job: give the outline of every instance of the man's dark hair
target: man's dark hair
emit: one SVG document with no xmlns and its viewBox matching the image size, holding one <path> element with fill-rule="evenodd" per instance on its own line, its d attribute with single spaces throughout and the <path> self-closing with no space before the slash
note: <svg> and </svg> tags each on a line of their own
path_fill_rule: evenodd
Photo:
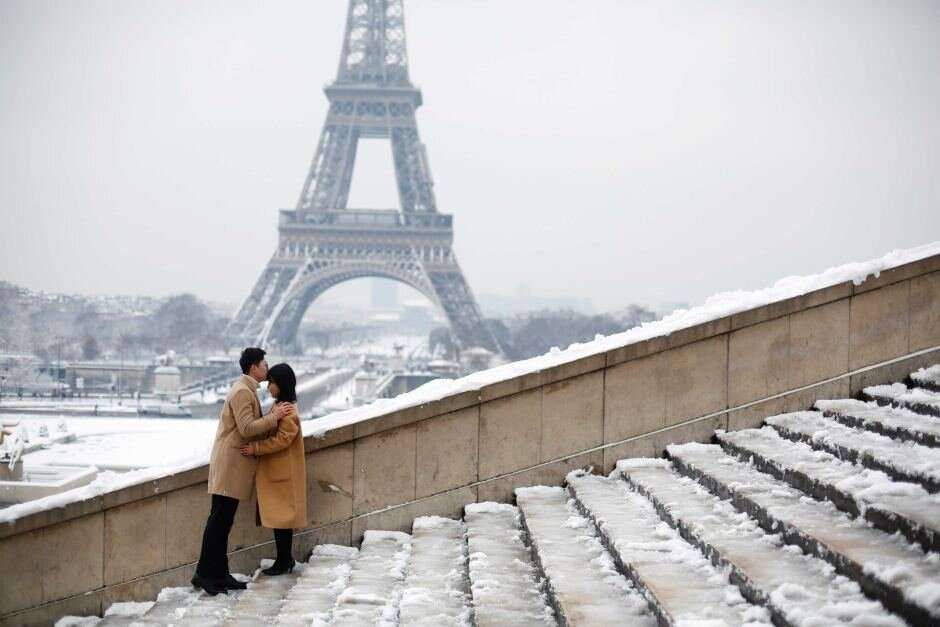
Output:
<svg viewBox="0 0 940 627">
<path fill-rule="evenodd" d="M 296 377 L 291 367 L 285 363 L 281 363 L 269 368 L 267 380 L 276 384 L 278 388 L 278 395 L 275 402 L 297 402 L 296 389 Z"/>
<path fill-rule="evenodd" d="M 264 359 L 266 352 L 260 348 L 252 347 L 248 347 L 243 350 L 240 357 L 239 362 L 243 374 L 248 374 L 252 365 L 259 364 Z"/>
</svg>

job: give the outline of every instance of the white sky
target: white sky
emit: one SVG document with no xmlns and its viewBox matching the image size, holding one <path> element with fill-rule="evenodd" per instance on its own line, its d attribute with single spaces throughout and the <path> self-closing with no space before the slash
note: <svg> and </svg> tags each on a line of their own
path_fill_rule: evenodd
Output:
<svg viewBox="0 0 940 627">
<path fill-rule="evenodd" d="M 435 178 L 439 208 L 456 216 L 456 252 L 476 293 L 512 293 L 524 283 L 534 295 L 590 297 L 599 309 L 682 300 L 695 303 L 718 291 L 765 286 L 786 275 L 803 274 L 940 239 L 940 2 L 895 0 L 712 1 L 552 0 L 405 0 L 412 78 L 425 94 L 417 117 Z M 335 77 L 347 6 L 343 0 L 272 1 L 172 0 L 0 0 L 0 279 L 53 292 L 166 295 L 185 291 L 235 305 L 246 295 L 275 248 L 277 209 L 295 206 L 325 116 L 327 100 L 320 89 Z M 395 205 L 387 147 L 367 147 L 354 178 L 353 204 Z"/>
</svg>

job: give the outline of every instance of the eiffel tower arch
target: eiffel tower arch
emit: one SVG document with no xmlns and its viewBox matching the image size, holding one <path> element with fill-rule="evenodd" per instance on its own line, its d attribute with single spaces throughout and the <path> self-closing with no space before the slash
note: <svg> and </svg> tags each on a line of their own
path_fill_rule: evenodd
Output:
<svg viewBox="0 0 940 627">
<path fill-rule="evenodd" d="M 330 105 L 312 163 L 295 209 L 280 210 L 278 246 L 261 276 L 227 328 L 230 336 L 246 345 L 270 345 L 286 351 L 296 347 L 299 324 L 310 305 L 329 288 L 354 278 L 381 277 L 400 281 L 420 291 L 445 314 L 460 347 L 480 346 L 500 353 L 498 342 L 485 322 L 453 251 L 453 216 L 438 212 L 426 150 L 420 140 L 415 112 L 422 103 L 421 91 L 411 84 L 408 73 L 403 0 L 350 0 L 343 46 L 336 80 L 324 89 Z M 362 138 L 384 138 L 390 141 L 400 209 L 350 209 L 347 205 L 358 143 Z"/>
</svg>

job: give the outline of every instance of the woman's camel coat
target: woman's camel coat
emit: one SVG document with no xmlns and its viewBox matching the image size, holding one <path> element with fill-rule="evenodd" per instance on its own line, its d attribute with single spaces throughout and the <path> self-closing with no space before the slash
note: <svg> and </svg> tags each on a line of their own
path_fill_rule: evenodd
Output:
<svg viewBox="0 0 940 627">
<path fill-rule="evenodd" d="M 271 431 L 268 438 L 252 442 L 251 446 L 254 454 L 259 457 L 256 475 L 256 487 L 261 525 L 267 528 L 295 529 L 307 527 L 305 456 L 299 416 L 294 408 L 279 423 L 276 431 Z"/>
</svg>

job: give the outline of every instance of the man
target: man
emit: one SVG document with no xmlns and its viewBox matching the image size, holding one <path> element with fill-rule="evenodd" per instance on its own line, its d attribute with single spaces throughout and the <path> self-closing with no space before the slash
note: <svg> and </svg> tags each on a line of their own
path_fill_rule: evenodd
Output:
<svg viewBox="0 0 940 627">
<path fill-rule="evenodd" d="M 228 569 L 227 542 L 239 501 L 250 499 L 253 491 L 257 457 L 240 455 L 240 448 L 248 442 L 266 436 L 290 410 L 290 403 L 277 404 L 268 415 L 262 417 L 260 401 L 257 392 L 259 383 L 267 379 L 268 365 L 264 358 L 266 352 L 259 348 L 249 347 L 242 352 L 239 362 L 243 375 L 232 387 L 224 403 L 210 459 L 208 489 L 211 496 L 211 510 L 205 526 L 200 557 L 192 584 L 212 596 L 230 589 L 244 589 L 247 585 L 234 579 Z"/>
</svg>

